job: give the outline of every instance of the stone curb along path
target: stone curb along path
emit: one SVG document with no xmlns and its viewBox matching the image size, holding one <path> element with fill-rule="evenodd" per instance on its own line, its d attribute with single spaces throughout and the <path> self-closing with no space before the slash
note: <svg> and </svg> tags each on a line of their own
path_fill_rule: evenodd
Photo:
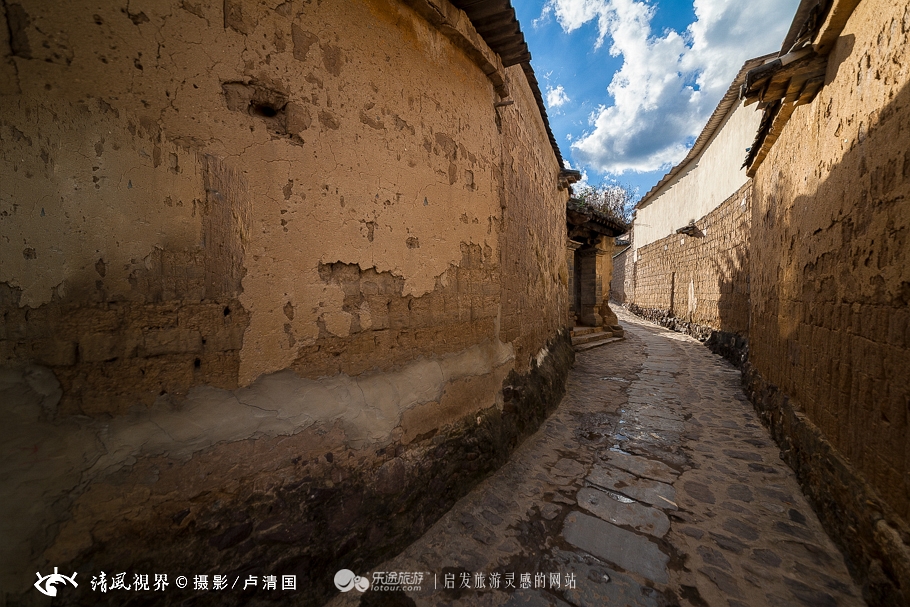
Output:
<svg viewBox="0 0 910 607">
<path fill-rule="evenodd" d="M 416 542 L 399 555 L 368 572 L 354 572 L 376 580 L 376 573 L 423 573 L 420 587 L 339 594 L 329 605 L 446 605 L 619 607 L 706 606 L 851 606 L 864 604 L 837 548 L 824 532 L 789 470 L 740 388 L 739 371 L 694 340 L 619 311 L 627 340 L 579 354 L 563 402 L 536 434 L 528 439 L 502 469 L 479 485 Z"/>
</svg>

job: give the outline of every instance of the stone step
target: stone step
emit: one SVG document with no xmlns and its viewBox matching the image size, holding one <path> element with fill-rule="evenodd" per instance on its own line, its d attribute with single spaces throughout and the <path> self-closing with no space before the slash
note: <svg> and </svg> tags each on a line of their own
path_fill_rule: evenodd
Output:
<svg viewBox="0 0 910 607">
<path fill-rule="evenodd" d="M 604 332 L 608 334 L 612 332 L 614 336 L 622 336 L 624 331 L 620 325 L 613 325 L 611 326 L 605 325 L 598 327 L 594 327 L 576 326 L 570 330 L 570 336 L 574 338 L 595 333 L 599 333 Z"/>
<path fill-rule="evenodd" d="M 624 337 L 613 337 L 612 334 L 604 333 L 601 339 L 578 345 L 574 345 L 573 347 L 576 352 L 580 352 L 594 348 L 611 343 L 624 340 Z"/>
<path fill-rule="evenodd" d="M 579 345 L 608 338 L 613 336 L 612 331 L 604 331 L 598 327 L 596 331 L 577 336 L 573 336 L 571 341 L 573 346 Z"/>
<path fill-rule="evenodd" d="M 580 335 L 576 334 L 572 334 L 572 345 L 580 345 L 592 341 L 600 340 L 611 337 L 624 337 L 624 331 L 619 325 L 610 327 L 612 326 L 597 327 Z"/>
<path fill-rule="evenodd" d="M 571 331 L 571 335 L 573 338 L 579 336 L 602 331 L 602 327 L 574 327 Z"/>
</svg>

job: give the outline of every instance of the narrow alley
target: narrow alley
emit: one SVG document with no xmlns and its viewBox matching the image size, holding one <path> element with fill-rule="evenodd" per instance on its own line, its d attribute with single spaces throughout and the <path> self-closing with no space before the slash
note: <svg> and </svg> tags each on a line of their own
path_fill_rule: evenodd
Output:
<svg viewBox="0 0 910 607">
<path fill-rule="evenodd" d="M 587 607 L 910 607 L 910 58 L 910 0 L 685 0 L 197 0 L 57 2 L 13 0 L 0 9 L 0 607 L 91 606 L 271 607 L 470 606 Z"/>
<path fill-rule="evenodd" d="M 561 406 L 497 473 L 485 480 L 403 553 L 368 572 L 354 572 L 371 580 L 373 591 L 363 594 L 356 591 L 340 594 L 330 605 L 415 605 L 640 606 L 843 606 L 864 604 L 837 548 L 826 535 L 789 469 L 741 389 L 739 371 L 696 341 L 618 310 L 627 340 L 578 354 Z M 395 588 L 394 578 L 419 582 L 407 593 Z M 376 587 L 391 579 L 388 593 Z"/>
</svg>

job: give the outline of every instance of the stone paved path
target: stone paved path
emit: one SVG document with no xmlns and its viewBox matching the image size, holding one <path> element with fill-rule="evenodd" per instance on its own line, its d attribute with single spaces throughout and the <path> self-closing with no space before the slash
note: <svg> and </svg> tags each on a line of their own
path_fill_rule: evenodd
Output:
<svg viewBox="0 0 910 607">
<path fill-rule="evenodd" d="M 621 313 L 627 340 L 579 354 L 562 405 L 537 433 L 522 445 L 509 463 L 462 500 L 426 534 L 398 556 L 376 568 L 376 572 L 424 572 L 421 591 L 342 593 L 330 605 L 434 605 L 579 606 L 843 606 L 864 604 L 845 567 L 842 556 L 827 537 L 740 388 L 738 371 L 694 340 Z M 374 572 L 355 572 L 372 578 Z"/>
</svg>

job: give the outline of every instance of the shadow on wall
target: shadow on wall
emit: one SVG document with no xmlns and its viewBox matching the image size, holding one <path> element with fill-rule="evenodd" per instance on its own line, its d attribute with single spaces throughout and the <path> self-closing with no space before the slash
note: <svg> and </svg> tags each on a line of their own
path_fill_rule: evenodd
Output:
<svg viewBox="0 0 910 607">
<path fill-rule="evenodd" d="M 795 133 L 784 133 L 756 176 L 752 226 L 750 358 L 743 372 L 749 395 L 813 503 L 827 531 L 841 547 L 869 605 L 910 604 L 910 413 L 910 352 L 910 205 L 910 152 L 904 144 L 910 123 L 910 86 L 904 85 L 886 106 L 868 114 L 824 116 L 839 129 L 858 123 L 855 136 L 846 128 L 842 157 L 837 163 L 824 161 L 824 154 L 839 147 L 838 141 L 822 136 L 810 149 L 802 149 Z M 812 176 L 818 164 L 827 169 L 814 189 L 803 185 L 803 174 Z"/>
<path fill-rule="evenodd" d="M 714 352 L 722 356 L 741 369 L 748 359 L 750 318 L 750 283 L 748 246 L 743 244 L 709 260 L 717 280 L 718 291 L 717 308 L 718 329 L 711 330 L 704 344 Z"/>
</svg>

